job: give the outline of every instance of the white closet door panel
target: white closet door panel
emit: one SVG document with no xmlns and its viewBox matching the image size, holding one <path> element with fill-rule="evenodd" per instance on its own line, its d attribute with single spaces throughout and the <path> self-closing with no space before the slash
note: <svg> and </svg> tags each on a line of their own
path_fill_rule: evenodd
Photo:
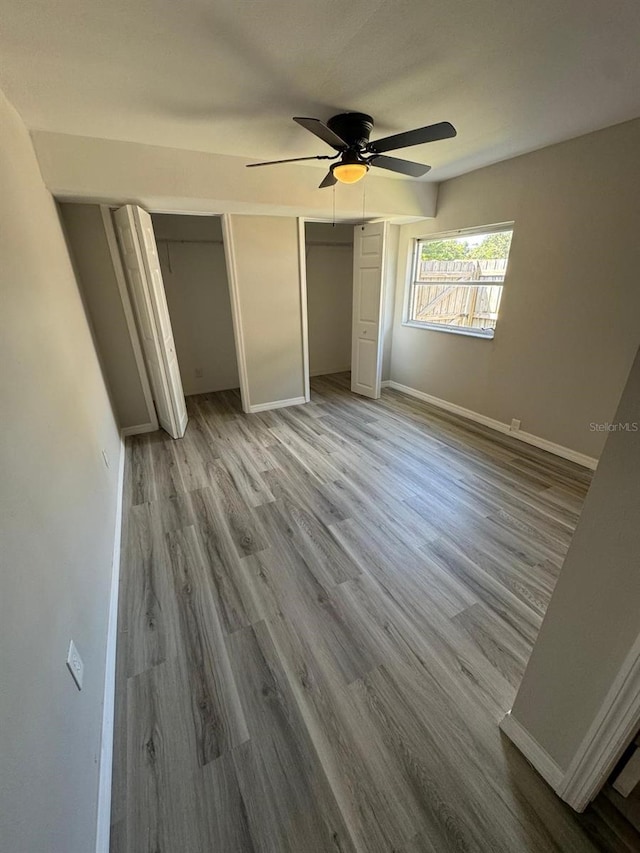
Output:
<svg viewBox="0 0 640 853">
<path fill-rule="evenodd" d="M 180 438 L 184 433 L 187 422 L 185 401 L 159 262 L 151 218 L 147 212 L 136 206 L 129 205 L 115 211 L 114 218 L 120 248 L 150 377 L 150 382 L 160 424 L 173 438 Z"/>
<path fill-rule="evenodd" d="M 387 223 L 382 222 L 355 227 L 354 236 L 353 327 L 352 332 L 352 391 L 371 398 L 379 398 L 381 389 L 382 359 L 382 314 Z"/>
</svg>

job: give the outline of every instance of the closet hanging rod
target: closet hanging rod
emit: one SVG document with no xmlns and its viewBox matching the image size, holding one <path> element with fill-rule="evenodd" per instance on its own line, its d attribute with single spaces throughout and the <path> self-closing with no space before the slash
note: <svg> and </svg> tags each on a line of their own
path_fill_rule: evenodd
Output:
<svg viewBox="0 0 640 853">
<path fill-rule="evenodd" d="M 157 237 L 156 240 L 157 243 L 199 243 L 210 244 L 223 245 L 223 240 L 199 239 L 184 239 L 162 238 Z"/>
<path fill-rule="evenodd" d="M 308 249 L 315 246 L 330 247 L 344 247 L 353 248 L 353 243 L 345 242 L 319 241 L 310 241 L 305 243 Z"/>
</svg>

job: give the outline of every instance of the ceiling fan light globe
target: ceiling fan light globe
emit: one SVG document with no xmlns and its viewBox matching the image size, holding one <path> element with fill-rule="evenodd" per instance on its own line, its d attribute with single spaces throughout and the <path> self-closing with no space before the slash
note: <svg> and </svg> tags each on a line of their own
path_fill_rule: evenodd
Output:
<svg viewBox="0 0 640 853">
<path fill-rule="evenodd" d="M 356 183 L 364 177 L 368 170 L 368 165 L 364 163 L 340 163 L 332 166 L 332 172 L 335 178 L 342 183 L 351 184 Z"/>
</svg>

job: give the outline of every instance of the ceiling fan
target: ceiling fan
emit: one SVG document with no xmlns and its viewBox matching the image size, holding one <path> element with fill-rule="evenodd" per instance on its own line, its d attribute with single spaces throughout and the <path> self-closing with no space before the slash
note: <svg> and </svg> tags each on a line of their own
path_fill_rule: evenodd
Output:
<svg viewBox="0 0 640 853">
<path fill-rule="evenodd" d="M 413 177 L 419 177 L 427 173 L 431 167 L 420 163 L 384 156 L 384 152 L 449 138 L 455 137 L 458 131 L 447 121 L 389 136 L 373 141 L 368 140 L 374 125 L 374 119 L 366 114 L 355 112 L 336 114 L 325 123 L 316 118 L 294 117 L 293 120 L 331 146 L 337 153 L 333 155 L 320 155 L 246 164 L 250 167 L 263 166 L 307 160 L 337 160 L 318 187 L 322 188 L 335 185 L 339 181 L 345 183 L 356 183 L 374 166 Z"/>
</svg>

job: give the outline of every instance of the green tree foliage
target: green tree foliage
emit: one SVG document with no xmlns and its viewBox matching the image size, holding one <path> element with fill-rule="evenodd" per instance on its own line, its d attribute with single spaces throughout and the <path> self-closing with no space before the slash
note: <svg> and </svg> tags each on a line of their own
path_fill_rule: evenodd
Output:
<svg viewBox="0 0 640 853">
<path fill-rule="evenodd" d="M 507 258 L 509 252 L 512 236 L 511 232 L 504 232 L 487 235 L 482 242 L 472 249 L 467 257 L 475 259 L 492 259 Z"/>
<path fill-rule="evenodd" d="M 422 245 L 422 260 L 443 260 L 488 259 L 507 258 L 511 242 L 511 232 L 488 234 L 480 243 L 474 246 L 470 245 L 463 239 L 452 239 L 436 240 Z"/>
<path fill-rule="evenodd" d="M 436 240 L 422 245 L 422 260 L 452 260 L 465 259 L 469 257 L 469 249 L 466 243 L 458 240 Z"/>
</svg>

